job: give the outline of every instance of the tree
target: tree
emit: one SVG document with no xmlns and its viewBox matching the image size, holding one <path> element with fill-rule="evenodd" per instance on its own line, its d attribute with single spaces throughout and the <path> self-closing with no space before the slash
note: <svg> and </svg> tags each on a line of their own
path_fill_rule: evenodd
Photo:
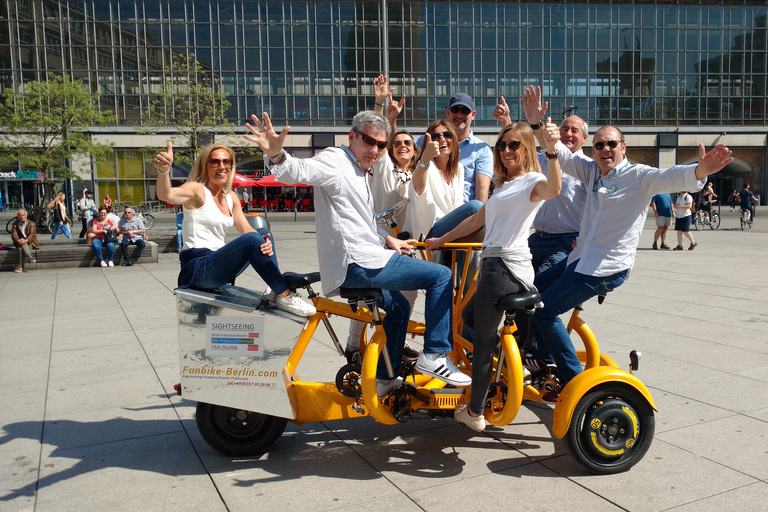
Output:
<svg viewBox="0 0 768 512">
<path fill-rule="evenodd" d="M 219 80 L 209 71 L 205 71 L 202 64 L 196 60 L 194 54 L 187 56 L 174 53 L 171 66 L 165 68 L 166 80 L 160 90 L 159 98 L 151 103 L 147 113 L 144 117 L 144 126 L 141 131 L 145 133 L 155 133 L 158 127 L 175 127 L 178 132 L 170 138 L 175 146 L 190 148 L 192 154 L 190 160 L 194 160 L 200 149 L 212 140 L 214 134 L 219 133 L 230 134 L 234 133 L 234 125 L 227 120 L 226 113 L 230 106 L 226 93 L 222 91 Z M 190 157 L 183 154 L 177 154 L 175 159 L 189 162 Z M 154 155 L 155 148 L 145 148 L 148 155 Z"/>
<path fill-rule="evenodd" d="M 98 160 L 111 151 L 111 146 L 92 141 L 87 129 L 92 126 L 105 126 L 116 121 L 116 117 L 110 112 L 102 112 L 99 108 L 99 93 L 89 91 L 80 80 L 72 81 L 68 76 L 50 75 L 49 80 L 45 82 L 30 81 L 22 85 L 17 93 L 9 88 L 4 93 L 0 109 L 0 159 L 10 162 L 20 161 L 23 167 L 36 169 L 44 173 L 45 193 L 42 204 L 46 204 L 53 195 L 55 183 L 73 177 L 68 161 L 74 154 L 83 154 Z"/>
</svg>

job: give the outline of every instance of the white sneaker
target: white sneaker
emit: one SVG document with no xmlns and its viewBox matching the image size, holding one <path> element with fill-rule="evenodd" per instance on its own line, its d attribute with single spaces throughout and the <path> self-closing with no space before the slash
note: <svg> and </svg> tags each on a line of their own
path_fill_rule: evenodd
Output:
<svg viewBox="0 0 768 512">
<path fill-rule="evenodd" d="M 434 377 L 454 386 L 466 386 L 471 384 L 471 378 L 460 371 L 450 360 L 446 354 L 441 354 L 434 359 L 434 361 L 429 361 L 423 352 L 419 355 L 416 365 L 416 370 L 420 372 Z"/>
<path fill-rule="evenodd" d="M 486 426 L 486 422 L 484 416 L 477 417 L 470 415 L 468 405 L 465 405 L 455 410 L 454 416 L 455 420 L 465 425 L 478 432 L 482 432 Z"/>
<path fill-rule="evenodd" d="M 106 262 L 102 260 L 100 263 L 101 267 L 107 267 L 107 263 Z"/>
<path fill-rule="evenodd" d="M 403 378 L 399 376 L 393 379 L 376 379 L 377 393 L 379 398 L 381 399 L 387 395 L 391 391 L 400 388 L 403 384 Z"/>
<path fill-rule="evenodd" d="M 113 261 L 109 261 L 107 265 L 109 267 L 114 267 L 114 265 Z"/>
<path fill-rule="evenodd" d="M 263 293 L 263 299 L 273 303 L 277 302 L 276 301 L 276 294 L 272 291 L 271 287 L 267 286 L 267 287 Z"/>
<path fill-rule="evenodd" d="M 313 304 L 309 303 L 295 292 L 292 292 L 284 298 L 276 297 L 275 302 L 277 308 L 290 313 L 303 317 L 308 317 L 312 316 L 316 313 L 316 309 Z"/>
</svg>

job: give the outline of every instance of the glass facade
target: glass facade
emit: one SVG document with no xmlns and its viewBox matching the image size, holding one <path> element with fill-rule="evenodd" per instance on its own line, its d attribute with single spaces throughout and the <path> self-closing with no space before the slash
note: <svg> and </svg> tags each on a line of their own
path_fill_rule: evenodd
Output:
<svg viewBox="0 0 768 512">
<path fill-rule="evenodd" d="M 0 0 L 0 89 L 15 87 L 27 80 L 42 80 L 51 72 L 71 74 L 102 94 L 102 108 L 115 111 L 121 125 L 137 124 L 163 82 L 173 53 L 192 54 L 220 81 L 231 102 L 228 118 L 240 124 L 250 113 L 266 111 L 281 125 L 345 125 L 358 110 L 371 106 L 372 80 L 381 72 L 387 73 L 395 87 L 410 97 L 403 122 L 422 124 L 441 116 L 449 95 L 462 91 L 477 99 L 477 125 L 495 125 L 491 113 L 500 96 L 517 97 L 528 83 L 541 86 L 554 114 L 577 113 L 595 125 L 614 123 L 624 126 L 766 125 L 766 62 L 768 50 L 766 2 L 722 1 L 574 3 L 546 2 L 439 2 L 187 0 Z"/>
</svg>

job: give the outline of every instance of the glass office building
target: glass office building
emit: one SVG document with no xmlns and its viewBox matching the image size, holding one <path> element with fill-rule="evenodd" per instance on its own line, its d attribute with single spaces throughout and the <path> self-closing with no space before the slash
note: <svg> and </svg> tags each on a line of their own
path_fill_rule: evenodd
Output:
<svg viewBox="0 0 768 512">
<path fill-rule="evenodd" d="M 476 133 L 491 140 L 498 127 L 491 114 L 501 95 L 507 97 L 514 118 L 523 117 L 518 98 L 527 84 L 541 86 L 555 120 L 577 113 L 593 126 L 616 124 L 630 136 L 630 159 L 661 166 L 690 161 L 695 142 L 723 142 L 736 149 L 737 161 L 721 173 L 720 193 L 748 181 L 758 194 L 765 188 L 767 104 L 768 10 L 765 2 L 690 0 L 588 2 L 432 1 L 83 0 L 0 0 L 0 89 L 18 88 L 27 80 L 45 80 L 50 73 L 66 73 L 101 93 L 101 107 L 115 112 L 118 126 L 105 130 L 116 144 L 115 161 L 97 168 L 93 177 L 113 197 L 130 188 L 132 197 L 151 196 L 148 172 L 132 136 L 167 77 L 166 71 L 174 54 L 194 55 L 229 96 L 228 118 L 240 125 L 253 113 L 269 112 L 277 125 L 291 124 L 293 134 L 307 134 L 303 155 L 334 141 L 328 134 L 344 134 L 354 113 L 373 106 L 372 81 L 380 72 L 388 75 L 396 94 L 408 95 L 400 123 L 416 131 L 443 116 L 448 97 L 459 91 L 473 95 L 477 106 Z"/>
</svg>

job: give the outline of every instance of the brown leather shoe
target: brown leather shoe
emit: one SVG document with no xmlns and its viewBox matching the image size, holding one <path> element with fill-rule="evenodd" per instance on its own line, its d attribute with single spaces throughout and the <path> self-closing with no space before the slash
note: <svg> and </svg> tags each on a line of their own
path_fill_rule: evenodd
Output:
<svg viewBox="0 0 768 512">
<path fill-rule="evenodd" d="M 16 273 L 22 273 L 23 271 L 23 270 L 22 266 L 17 266 L 14 271 Z"/>
</svg>

